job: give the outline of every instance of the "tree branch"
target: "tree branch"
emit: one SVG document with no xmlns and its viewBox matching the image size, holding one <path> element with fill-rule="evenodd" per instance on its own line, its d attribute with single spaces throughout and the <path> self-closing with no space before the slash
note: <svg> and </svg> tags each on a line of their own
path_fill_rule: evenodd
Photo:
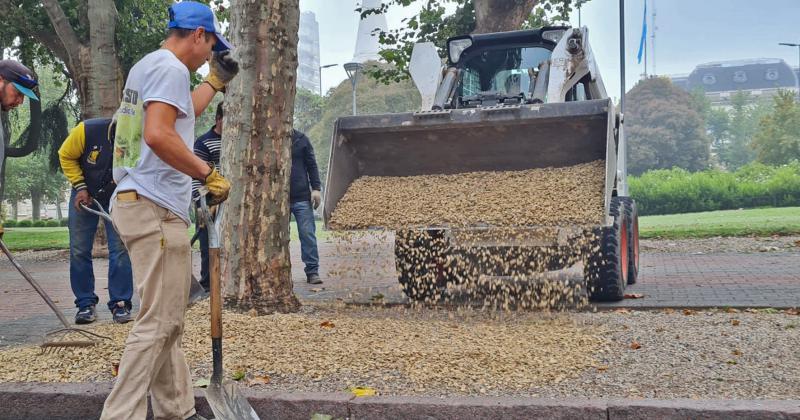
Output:
<svg viewBox="0 0 800 420">
<path fill-rule="evenodd" d="M 71 26 L 63 10 L 57 0 L 42 0 L 43 5 L 58 38 L 62 44 L 68 58 L 65 62 L 72 65 L 72 68 L 80 68 L 80 48 L 82 44 L 74 30 Z"/>
<path fill-rule="evenodd" d="M 541 1 L 538 0 L 474 0 L 474 4 L 476 17 L 476 27 L 474 33 L 486 33 L 518 30 L 529 16 L 535 5 Z"/>
</svg>

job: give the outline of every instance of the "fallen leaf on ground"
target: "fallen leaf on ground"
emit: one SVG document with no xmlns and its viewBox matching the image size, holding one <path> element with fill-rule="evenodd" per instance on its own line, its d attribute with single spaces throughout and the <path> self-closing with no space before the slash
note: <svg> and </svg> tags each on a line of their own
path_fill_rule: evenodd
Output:
<svg viewBox="0 0 800 420">
<path fill-rule="evenodd" d="M 374 396 L 377 394 L 375 389 L 368 387 L 353 387 L 349 389 L 356 397 Z"/>
<path fill-rule="evenodd" d="M 257 385 L 266 384 L 270 383 L 270 377 L 266 375 L 262 375 L 264 376 L 256 376 L 251 379 L 248 381 L 248 385 Z"/>
<path fill-rule="evenodd" d="M 737 309 L 728 307 L 724 310 L 728 313 L 736 313 L 741 312 Z"/>
<path fill-rule="evenodd" d="M 641 344 L 636 341 L 633 341 L 630 346 L 631 349 L 636 350 L 641 348 L 642 346 Z"/>
<path fill-rule="evenodd" d="M 239 381 L 245 378 L 246 375 L 244 371 L 242 370 L 236 370 L 232 375 L 232 379 L 236 381 Z"/>
<path fill-rule="evenodd" d="M 620 308 L 618 310 L 617 308 L 614 312 L 618 313 L 627 314 L 631 312 L 628 309 L 624 308 Z"/>
<path fill-rule="evenodd" d="M 334 328 L 335 326 L 336 325 L 332 322 L 327 320 L 320 323 L 320 327 L 327 328 Z"/>
<path fill-rule="evenodd" d="M 676 311 L 672 308 L 667 308 L 663 310 L 664 313 L 668 314 L 672 314 Z"/>
<path fill-rule="evenodd" d="M 632 293 L 628 294 L 624 294 L 624 299 L 637 299 L 644 298 L 644 295 L 642 294 L 635 293 Z"/>
<path fill-rule="evenodd" d="M 689 316 L 689 315 L 693 315 L 697 312 L 696 311 L 689 309 L 684 309 L 682 312 L 683 314 Z"/>
<path fill-rule="evenodd" d="M 735 348 L 732 352 L 733 355 L 737 356 L 741 356 L 742 354 L 742 352 L 740 350 L 736 349 Z"/>
<path fill-rule="evenodd" d="M 598 366 L 597 369 L 599 372 L 603 372 L 607 371 L 608 367 L 609 366 L 603 365 L 602 366 Z"/>
<path fill-rule="evenodd" d="M 314 413 L 311 417 L 311 419 L 309 420 L 333 420 L 333 416 L 325 414 Z"/>
<path fill-rule="evenodd" d="M 794 308 L 789 309 L 785 310 L 785 313 L 788 315 L 800 315 L 800 309 Z"/>
<path fill-rule="evenodd" d="M 318 292 L 322 291 L 324 289 L 320 288 L 311 288 L 310 291 L 315 293 Z"/>
<path fill-rule="evenodd" d="M 733 360 L 728 360 L 726 363 L 730 365 L 736 365 L 737 363 L 737 361 Z"/>
<path fill-rule="evenodd" d="M 740 321 L 737 319 L 733 319 L 732 318 L 731 323 L 734 326 L 738 326 L 740 325 Z"/>
</svg>

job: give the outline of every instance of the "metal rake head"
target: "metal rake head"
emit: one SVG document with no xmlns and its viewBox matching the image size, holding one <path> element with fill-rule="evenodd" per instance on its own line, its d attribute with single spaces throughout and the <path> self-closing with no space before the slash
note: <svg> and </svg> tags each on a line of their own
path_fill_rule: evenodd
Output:
<svg viewBox="0 0 800 420">
<path fill-rule="evenodd" d="M 96 345 L 99 339 L 111 339 L 108 337 L 80 329 L 74 328 L 64 328 L 58 330 L 52 331 L 45 334 L 46 340 L 41 346 L 42 352 L 49 354 L 58 353 L 68 348 L 77 348 L 90 347 Z M 76 333 L 88 338 L 84 340 L 66 340 L 66 336 L 71 333 Z"/>
</svg>

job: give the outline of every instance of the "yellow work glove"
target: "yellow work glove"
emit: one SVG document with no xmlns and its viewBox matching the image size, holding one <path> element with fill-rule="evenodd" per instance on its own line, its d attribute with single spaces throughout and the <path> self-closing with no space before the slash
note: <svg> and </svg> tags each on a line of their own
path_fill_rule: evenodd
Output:
<svg viewBox="0 0 800 420">
<path fill-rule="evenodd" d="M 207 76 L 204 80 L 206 82 L 219 92 L 224 92 L 227 85 L 239 72 L 239 63 L 230 55 L 230 51 L 223 51 L 221 52 L 214 52 L 210 61 L 208 62 L 209 66 L 209 72 Z"/>
<path fill-rule="evenodd" d="M 208 189 L 208 193 L 206 197 L 207 204 L 211 206 L 224 202 L 228 197 L 231 186 L 230 182 L 226 179 L 212 166 L 211 171 L 206 177 L 203 182 L 204 186 Z"/>
</svg>

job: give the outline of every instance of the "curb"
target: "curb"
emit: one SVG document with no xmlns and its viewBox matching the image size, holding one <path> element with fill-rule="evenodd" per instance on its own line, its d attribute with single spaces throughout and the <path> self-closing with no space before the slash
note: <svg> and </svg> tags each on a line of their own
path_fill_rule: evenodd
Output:
<svg viewBox="0 0 800 420">
<path fill-rule="evenodd" d="M 434 420 L 457 419 L 461 420 L 482 419 L 526 420 L 531 419 L 586 419 L 609 420 L 650 419 L 755 420 L 764 419 L 800 419 L 800 400 L 637 400 L 625 399 L 593 400 L 576 398 L 550 399 L 529 398 L 453 397 L 448 398 L 383 396 L 356 398 L 348 393 L 259 392 L 243 389 L 253 407 L 262 419 L 309 420 L 314 413 L 328 414 L 335 419 L 419 419 Z M 0 388 L 0 419 L 50 419 L 54 420 L 95 419 L 99 417 L 105 399 L 111 388 L 111 383 L 63 383 L 59 384 L 25 383 L 1 383 Z M 197 412 L 205 416 L 213 416 L 200 390 L 195 390 Z"/>
</svg>

